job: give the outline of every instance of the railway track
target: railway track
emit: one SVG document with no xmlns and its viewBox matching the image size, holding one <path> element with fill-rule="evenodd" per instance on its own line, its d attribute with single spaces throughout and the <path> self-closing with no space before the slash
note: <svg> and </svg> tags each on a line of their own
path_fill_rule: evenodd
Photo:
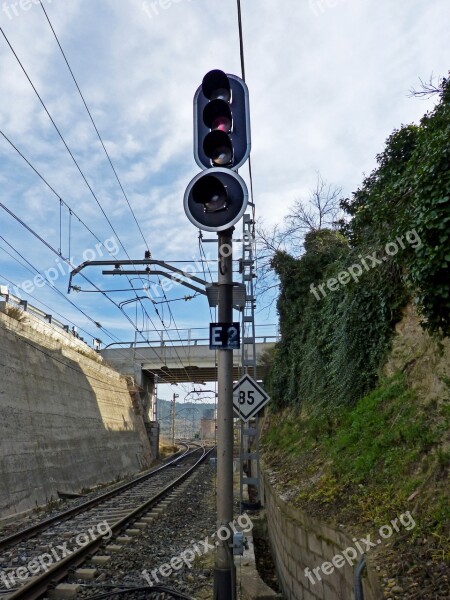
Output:
<svg viewBox="0 0 450 600">
<path fill-rule="evenodd" d="M 186 481 L 213 450 L 200 447 L 193 448 L 188 446 L 184 453 L 162 466 L 123 485 L 32 526 L 0 539 L 0 598 L 10 600 L 34 600 L 43 596 L 59 582 L 81 565 L 88 558 L 95 562 L 95 555 L 102 546 L 104 555 L 119 551 L 120 546 L 131 542 L 132 538 L 138 535 L 157 517 L 159 506 L 172 502 L 179 486 L 187 485 Z M 105 557 L 99 557 L 99 563 Z"/>
</svg>

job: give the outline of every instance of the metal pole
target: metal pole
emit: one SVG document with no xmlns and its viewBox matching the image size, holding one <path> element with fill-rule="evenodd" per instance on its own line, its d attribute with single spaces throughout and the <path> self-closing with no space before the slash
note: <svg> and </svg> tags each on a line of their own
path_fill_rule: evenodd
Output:
<svg viewBox="0 0 450 600">
<path fill-rule="evenodd" d="M 233 350 L 220 350 L 218 352 L 218 405 L 217 428 L 217 520 L 219 544 L 217 548 L 214 578 L 214 600 L 236 600 L 236 584 L 234 560 L 230 545 L 232 541 L 232 532 L 229 525 L 233 520 L 233 382 Z M 218 318 L 220 323 L 231 323 L 233 314 L 232 291 L 233 282 L 232 263 L 232 233 L 235 228 L 231 228 L 218 234 L 219 249 L 218 264 Z M 227 528 L 228 536 L 223 535 Z"/>
<path fill-rule="evenodd" d="M 171 426 L 172 432 L 172 446 L 176 445 L 175 444 L 175 428 L 176 408 L 176 399 L 179 395 L 174 393 L 173 395 L 172 410 L 172 422 Z"/>
</svg>

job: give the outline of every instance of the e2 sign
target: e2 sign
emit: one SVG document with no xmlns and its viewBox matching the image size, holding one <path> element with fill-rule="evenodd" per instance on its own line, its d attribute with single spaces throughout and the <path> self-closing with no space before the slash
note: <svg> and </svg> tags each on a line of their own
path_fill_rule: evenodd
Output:
<svg viewBox="0 0 450 600">
<path fill-rule="evenodd" d="M 240 348 L 240 325 L 237 321 L 233 323 L 210 323 L 210 343 L 209 347 L 214 350 L 218 349 L 227 350 L 236 350 Z"/>
</svg>

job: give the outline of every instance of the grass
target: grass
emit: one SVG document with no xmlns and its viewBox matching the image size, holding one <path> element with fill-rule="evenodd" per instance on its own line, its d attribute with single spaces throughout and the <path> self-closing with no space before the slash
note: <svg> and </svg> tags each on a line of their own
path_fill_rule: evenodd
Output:
<svg viewBox="0 0 450 600">
<path fill-rule="evenodd" d="M 284 483 L 296 488 L 295 504 L 318 516 L 338 518 L 381 525 L 417 503 L 419 512 L 423 509 L 421 520 L 426 530 L 440 536 L 450 520 L 446 482 L 450 461 L 450 452 L 443 442 L 450 423 L 449 405 L 439 406 L 437 402 L 422 403 L 408 386 L 403 375 L 399 374 L 386 380 L 352 407 L 340 407 L 328 412 L 303 407 L 301 413 L 292 412 L 274 416 L 263 438 L 264 459 L 269 466 L 284 470 Z M 416 492 L 417 499 L 411 504 L 410 496 Z M 422 530 L 419 526 L 413 533 L 420 535 Z"/>
</svg>

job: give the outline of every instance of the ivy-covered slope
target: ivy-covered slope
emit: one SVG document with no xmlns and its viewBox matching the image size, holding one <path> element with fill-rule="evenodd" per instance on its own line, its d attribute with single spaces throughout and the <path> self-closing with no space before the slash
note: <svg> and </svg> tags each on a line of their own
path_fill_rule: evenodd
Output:
<svg viewBox="0 0 450 600">
<path fill-rule="evenodd" d="M 321 230 L 309 233 L 306 238 L 304 255 L 299 260 L 281 251 L 274 256 L 273 265 L 280 279 L 280 294 L 278 302 L 282 339 L 275 350 L 273 363 L 267 383 L 274 402 L 278 407 L 297 406 L 302 402 L 322 409 L 342 405 L 353 405 L 375 386 L 379 369 L 386 356 L 394 328 L 405 305 L 411 301 L 415 303 L 423 319 L 423 326 L 436 335 L 450 336 L 450 80 L 444 82 L 440 101 L 432 112 L 424 116 L 420 124 L 403 126 L 388 138 L 385 150 L 377 157 L 378 166 L 351 198 L 341 202 L 352 220 L 339 231 Z"/>
<path fill-rule="evenodd" d="M 280 493 L 291 502 L 320 519 L 333 521 L 354 535 L 373 531 L 409 510 L 415 521 L 414 530 L 400 532 L 371 556 L 380 575 L 385 597 L 395 600 L 431 600 L 449 597 L 450 527 L 449 473 L 450 459 L 450 82 L 445 82 L 439 104 L 416 125 L 404 126 L 389 137 L 385 150 L 377 157 L 378 167 L 343 206 L 352 218 L 340 231 L 320 230 L 307 234 L 303 256 L 298 259 L 285 253 L 277 253 L 272 263 L 280 279 L 279 311 L 282 340 L 265 362 L 271 365 L 266 384 L 272 398 L 271 409 L 264 423 L 262 443 L 264 468 Z"/>
</svg>

